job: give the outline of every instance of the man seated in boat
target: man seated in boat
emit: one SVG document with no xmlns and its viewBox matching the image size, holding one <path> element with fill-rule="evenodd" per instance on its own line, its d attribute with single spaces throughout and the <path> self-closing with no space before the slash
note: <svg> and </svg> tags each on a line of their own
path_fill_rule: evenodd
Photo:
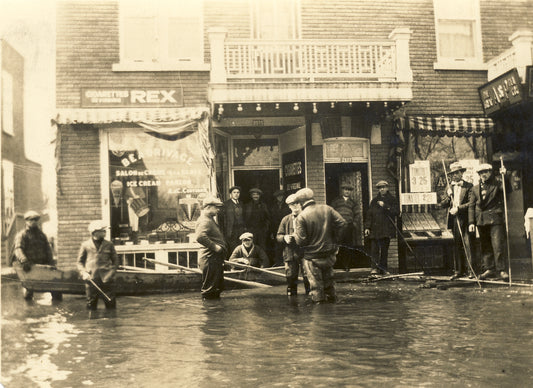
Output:
<svg viewBox="0 0 533 388">
<path fill-rule="evenodd" d="M 259 246 L 254 244 L 253 238 L 254 238 L 253 234 L 249 232 L 244 232 L 240 237 L 241 245 L 238 245 L 234 250 L 229 260 L 230 262 L 234 262 L 247 265 L 264 268 L 269 266 L 269 259 L 267 255 L 263 249 Z"/>
</svg>

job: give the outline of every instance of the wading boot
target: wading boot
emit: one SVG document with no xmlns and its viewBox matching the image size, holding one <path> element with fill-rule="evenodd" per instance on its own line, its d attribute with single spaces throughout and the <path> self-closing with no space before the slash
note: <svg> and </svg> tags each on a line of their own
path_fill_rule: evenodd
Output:
<svg viewBox="0 0 533 388">
<path fill-rule="evenodd" d="M 484 280 L 486 279 L 495 277 L 496 275 L 495 271 L 491 270 L 486 270 L 486 271 L 482 273 L 479 277 L 480 280 Z"/>
</svg>

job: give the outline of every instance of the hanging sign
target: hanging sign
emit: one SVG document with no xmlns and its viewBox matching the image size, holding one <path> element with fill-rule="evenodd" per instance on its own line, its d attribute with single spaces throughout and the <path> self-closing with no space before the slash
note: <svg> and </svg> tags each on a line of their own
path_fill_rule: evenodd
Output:
<svg viewBox="0 0 533 388">
<path fill-rule="evenodd" d="M 304 149 L 299 149 L 282 155 L 283 186 L 287 195 L 295 192 L 302 188 L 306 187 L 305 174 L 305 153 Z"/>
<path fill-rule="evenodd" d="M 533 100 L 533 66 L 527 66 L 526 69 L 526 85 L 527 95 L 529 100 Z"/>
<path fill-rule="evenodd" d="M 517 69 L 515 68 L 503 74 L 486 84 L 478 88 L 479 94 L 485 114 L 490 114 L 498 111 L 511 105 L 521 102 L 523 99 L 520 81 Z"/>
</svg>

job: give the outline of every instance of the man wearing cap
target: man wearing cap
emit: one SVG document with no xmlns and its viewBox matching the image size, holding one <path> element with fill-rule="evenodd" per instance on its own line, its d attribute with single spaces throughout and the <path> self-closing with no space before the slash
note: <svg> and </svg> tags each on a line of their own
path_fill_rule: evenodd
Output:
<svg viewBox="0 0 533 388">
<path fill-rule="evenodd" d="M 87 308 L 91 310 L 96 310 L 100 292 L 92 283 L 96 284 L 111 300 L 104 299 L 106 309 L 116 308 L 115 287 L 115 283 L 114 279 L 119 264 L 117 254 L 113 244 L 109 241 L 105 240 L 107 225 L 101 220 L 95 220 L 90 223 L 88 227 L 91 237 L 82 243 L 77 258 L 77 266 L 82 278 L 86 283 L 85 287 L 87 303 Z"/>
<path fill-rule="evenodd" d="M 310 282 L 312 299 L 314 303 L 331 302 L 336 302 L 335 286 L 333 276 L 333 269 L 338 251 L 337 243 L 346 225 L 345 221 L 335 209 L 325 204 L 316 204 L 313 191 L 308 187 L 297 191 L 295 200 L 302 204 L 302 212 L 296 217 L 295 236 L 295 241 L 303 249 L 304 261 L 304 268 Z"/>
<path fill-rule="evenodd" d="M 504 253 L 505 235 L 505 223 L 503 185 L 493 175 L 491 164 L 483 163 L 477 169 L 480 180 L 478 185 L 474 186 L 471 192 L 471 197 L 468 212 L 469 231 L 473 233 L 477 225 L 480 241 L 482 260 L 482 269 L 484 272 L 479 276 L 482 280 L 493 277 L 500 277 L 505 281 L 509 281 L 509 276 L 505 269 Z M 509 181 L 505 178 L 505 190 L 511 190 Z M 503 166 L 500 170 L 500 174 L 506 175 L 506 170 Z"/>
<path fill-rule="evenodd" d="M 224 287 L 223 267 L 228 251 L 227 245 L 221 229 L 215 220 L 215 217 L 222 208 L 223 204 L 219 199 L 212 195 L 207 195 L 203 201 L 203 209 L 201 214 L 197 221 L 195 232 L 197 242 L 202 245 L 199 255 L 199 267 L 202 272 L 202 281 L 201 294 L 204 299 L 218 299 Z"/>
<path fill-rule="evenodd" d="M 370 239 L 372 261 L 371 264 L 372 269 L 371 275 L 376 276 L 382 274 L 388 275 L 388 252 L 390 241 L 395 235 L 396 231 L 394 218 L 399 215 L 399 207 L 397 201 L 389 192 L 389 186 L 387 181 L 383 180 L 375 184 L 379 191 L 370 204 L 365 222 L 365 236 Z"/>
<path fill-rule="evenodd" d="M 270 216 L 266 205 L 261 199 L 263 192 L 258 188 L 253 188 L 249 190 L 252 200 L 245 205 L 244 210 L 246 230 L 252 232 L 256 244 L 266 250 L 266 243 L 270 225 Z"/>
<path fill-rule="evenodd" d="M 296 195 L 292 194 L 287 197 L 286 202 L 292 212 L 281 220 L 276 237 L 277 241 L 283 248 L 283 257 L 287 282 L 287 296 L 293 296 L 297 295 L 297 286 L 299 274 L 302 273 L 306 295 L 310 293 L 310 286 L 309 281 L 303 269 L 303 250 L 295 243 L 295 227 L 296 217 L 301 213 L 301 204 L 296 201 Z"/>
<path fill-rule="evenodd" d="M 24 214 L 25 224 L 25 228 L 16 235 L 14 242 L 14 256 L 22 266 L 23 270 L 27 272 L 31 270 L 31 266 L 35 264 L 42 264 L 55 266 L 52 250 L 46 235 L 42 231 L 39 226 L 40 214 L 34 211 L 29 211 Z M 33 297 L 33 292 L 24 288 L 24 298 L 28 300 Z"/>
<path fill-rule="evenodd" d="M 233 186 L 229 189 L 230 197 L 224 204 L 223 212 L 219 213 L 222 217 L 220 224 L 223 228 L 225 237 L 230 249 L 232 250 L 239 245 L 239 237 L 245 230 L 244 213 L 242 204 L 240 201 L 241 188 L 238 186 Z"/>
<path fill-rule="evenodd" d="M 450 165 L 450 176 L 452 181 L 446 192 L 446 197 L 438 204 L 442 207 L 448 207 L 449 216 L 447 227 L 453 231 L 454 241 L 454 273 L 449 280 L 456 279 L 470 272 L 467 263 L 468 258 L 471 257 L 470 250 L 470 239 L 468 231 L 468 211 L 471 191 L 473 186 L 472 184 L 463 180 L 463 174 L 466 169 L 459 162 L 455 162 Z"/>
<path fill-rule="evenodd" d="M 353 188 L 350 184 L 343 184 L 341 187 L 342 191 L 342 195 L 334 200 L 331 205 L 344 219 L 347 225 L 340 241 L 339 253 L 337 257 L 342 268 L 349 270 L 351 258 L 353 257 L 353 250 L 355 243 L 355 238 L 356 228 L 355 223 L 359 212 L 358 207 L 352 198 Z"/>
<path fill-rule="evenodd" d="M 273 241 L 274 247 L 274 266 L 279 266 L 283 265 L 283 245 L 277 241 L 276 236 L 279 226 L 283 218 L 287 215 L 291 213 L 289 206 L 285 203 L 284 198 L 284 194 L 283 190 L 276 190 L 273 195 L 275 199 L 274 202 L 270 208 L 270 217 L 271 221 L 270 226 L 270 236 Z"/>
<path fill-rule="evenodd" d="M 254 267 L 258 267 L 265 268 L 269 266 L 269 259 L 267 255 L 263 249 L 259 246 L 255 245 L 253 241 L 253 234 L 249 232 L 245 232 L 240 236 L 240 240 L 242 244 L 236 247 L 230 257 L 229 261 L 237 262 L 243 264 L 249 265 Z"/>
</svg>

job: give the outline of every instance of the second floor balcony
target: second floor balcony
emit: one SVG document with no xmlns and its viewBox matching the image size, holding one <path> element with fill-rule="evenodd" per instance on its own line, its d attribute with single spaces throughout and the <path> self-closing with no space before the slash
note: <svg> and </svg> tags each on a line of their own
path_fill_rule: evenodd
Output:
<svg viewBox="0 0 533 388">
<path fill-rule="evenodd" d="M 533 32 L 526 30 L 519 30 L 512 34 L 509 38 L 512 44 L 512 47 L 506 50 L 496 57 L 487 62 L 487 75 L 488 81 L 492 81 L 494 79 L 510 70 L 516 68 L 523 84 L 526 80 L 525 75 L 526 71 L 526 67 L 533 65 Z"/>
<path fill-rule="evenodd" d="M 322 97 L 327 100 L 410 100 L 411 94 L 412 74 L 409 59 L 409 44 L 410 30 L 406 28 L 399 28 L 391 32 L 388 40 L 363 41 L 351 40 L 227 40 L 225 29 L 213 29 L 209 31 L 211 50 L 211 98 L 215 102 L 317 101 Z"/>
</svg>

